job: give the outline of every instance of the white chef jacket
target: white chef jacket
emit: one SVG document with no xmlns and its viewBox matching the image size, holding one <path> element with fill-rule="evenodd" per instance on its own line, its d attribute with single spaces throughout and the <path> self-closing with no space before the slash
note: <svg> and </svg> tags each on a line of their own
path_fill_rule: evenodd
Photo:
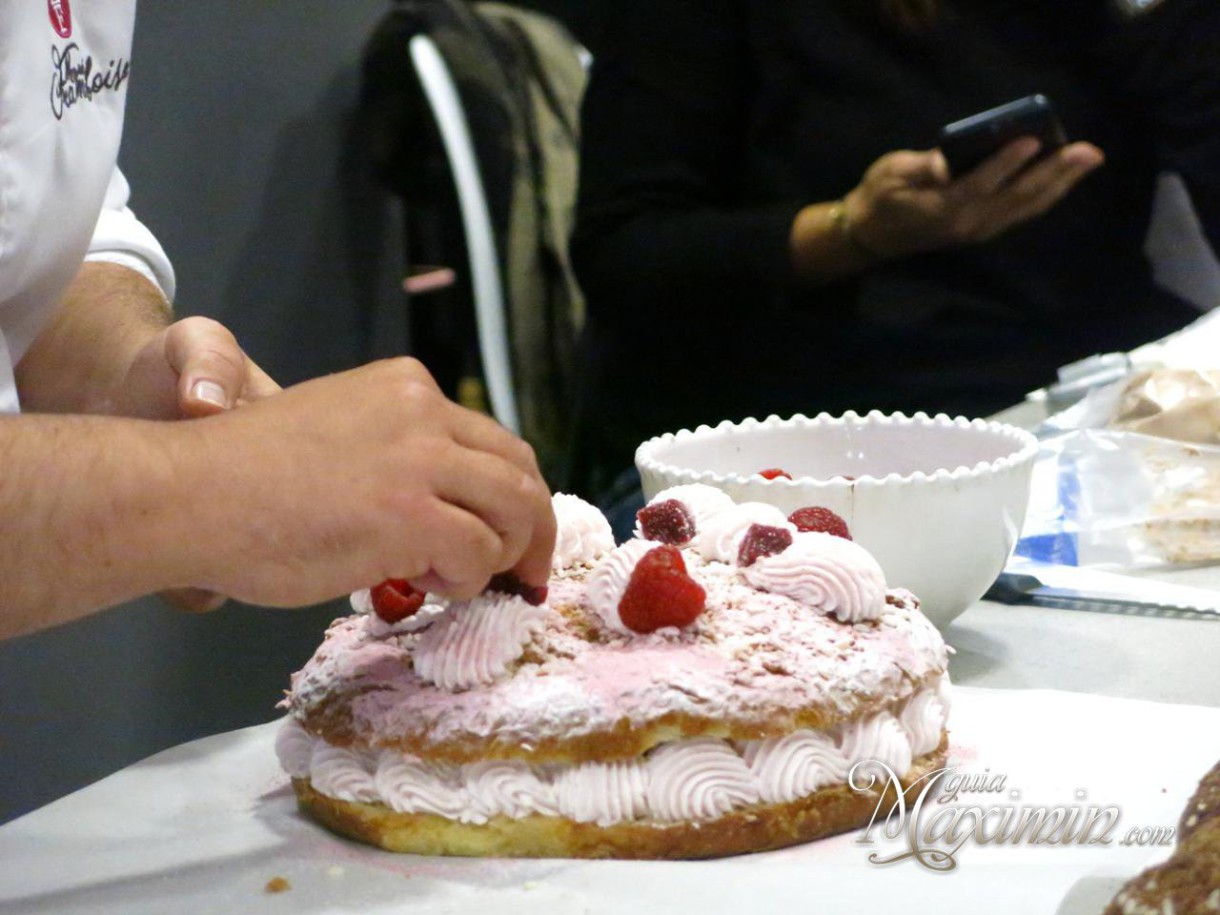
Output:
<svg viewBox="0 0 1220 915">
<path fill-rule="evenodd" d="M 115 261 L 142 272 L 171 300 L 175 285 L 171 265 L 157 240 L 127 207 L 129 187 L 116 166 L 130 72 L 136 0 L 0 0 L 0 412 L 16 412 L 19 407 L 12 370 L 46 323 L 85 258 Z"/>
</svg>

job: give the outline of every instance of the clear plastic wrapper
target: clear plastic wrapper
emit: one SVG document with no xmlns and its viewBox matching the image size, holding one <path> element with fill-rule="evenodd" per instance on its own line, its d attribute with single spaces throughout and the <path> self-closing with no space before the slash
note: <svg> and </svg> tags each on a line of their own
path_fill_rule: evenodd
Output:
<svg viewBox="0 0 1220 915">
<path fill-rule="evenodd" d="M 1036 431 L 1042 444 L 1033 476 L 1030 506 L 1016 553 L 1033 559 L 1057 564 L 1135 569 L 1218 563 L 1220 556 L 1220 310 L 1205 315 L 1180 332 L 1129 353 L 1129 372 L 1118 380 L 1091 387 L 1082 399 L 1051 417 Z"/>
<path fill-rule="evenodd" d="M 1033 559 L 1067 565 L 1107 566 L 1138 568 L 1219 562 L 1220 558 L 1220 447 L 1200 445 L 1113 429 L 1078 429 L 1052 432 L 1042 438 L 1041 450 L 1034 470 L 1029 510 L 1016 553 Z"/>
</svg>

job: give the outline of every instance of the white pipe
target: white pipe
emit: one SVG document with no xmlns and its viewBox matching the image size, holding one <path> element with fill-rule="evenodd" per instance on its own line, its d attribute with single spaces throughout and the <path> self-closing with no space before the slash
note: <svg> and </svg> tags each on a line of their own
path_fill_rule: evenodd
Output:
<svg viewBox="0 0 1220 915">
<path fill-rule="evenodd" d="M 514 396 L 506 326 L 503 289 L 493 227 L 466 117 L 452 75 L 431 37 L 421 34 L 411 38 L 409 44 L 411 57 L 437 122 L 455 180 L 469 255 L 481 354 L 491 409 L 502 425 L 519 434 L 520 428 Z"/>
</svg>

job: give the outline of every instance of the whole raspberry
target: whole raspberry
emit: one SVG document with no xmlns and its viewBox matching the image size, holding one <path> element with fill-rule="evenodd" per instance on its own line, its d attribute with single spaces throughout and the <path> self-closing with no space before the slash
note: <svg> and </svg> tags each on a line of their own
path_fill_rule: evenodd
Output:
<svg viewBox="0 0 1220 915">
<path fill-rule="evenodd" d="M 793 536 L 789 529 L 766 525 L 751 524 L 740 544 L 737 560 L 739 566 L 750 566 L 760 557 L 772 555 L 781 552 L 793 543 Z"/>
<path fill-rule="evenodd" d="M 374 611 L 378 617 L 388 624 L 393 624 L 413 615 L 421 608 L 426 594 L 414 588 L 404 579 L 388 579 L 370 589 L 371 597 Z"/>
<path fill-rule="evenodd" d="M 672 545 L 662 545 L 647 552 L 640 560 L 633 571 L 618 605 L 620 619 L 627 628 L 636 633 L 650 633 L 665 627 L 683 627 L 694 621 L 705 607 L 706 594 L 703 588 L 688 575 L 680 551 Z"/>
<path fill-rule="evenodd" d="M 777 478 L 792 479 L 791 475 L 785 470 L 778 468 L 770 468 L 758 472 L 758 475 L 768 480 Z"/>
<path fill-rule="evenodd" d="M 828 508 L 817 506 L 797 508 L 787 519 L 801 532 L 822 532 L 834 535 L 849 540 L 853 539 L 846 523 L 843 518 Z"/>
<path fill-rule="evenodd" d="M 521 597 L 533 606 L 539 606 L 545 602 L 548 592 L 547 586 L 530 586 L 525 584 L 513 572 L 501 572 L 491 578 L 484 590 L 498 592 Z"/>
<path fill-rule="evenodd" d="M 637 521 L 644 539 L 677 546 L 684 546 L 692 541 L 696 533 L 696 527 L 693 517 L 685 505 L 677 499 L 670 499 L 657 503 L 648 505 L 637 512 Z"/>
</svg>

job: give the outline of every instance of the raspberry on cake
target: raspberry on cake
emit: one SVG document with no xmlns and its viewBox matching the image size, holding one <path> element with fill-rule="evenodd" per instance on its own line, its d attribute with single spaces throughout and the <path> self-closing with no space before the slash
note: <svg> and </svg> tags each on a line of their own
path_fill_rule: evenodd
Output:
<svg viewBox="0 0 1220 915">
<path fill-rule="evenodd" d="M 946 646 L 908 591 L 889 590 L 873 558 L 858 544 L 827 533 L 801 531 L 772 506 L 736 505 L 719 491 L 691 484 L 661 493 L 654 502 L 678 501 L 661 517 L 689 516 L 696 534 L 685 547 L 635 537 L 616 548 L 601 513 L 571 496 L 555 496 L 559 545 L 546 596 L 535 606 L 518 593 L 488 592 L 470 601 L 445 603 L 430 595 L 414 614 L 391 623 L 376 614 L 369 591 L 353 595 L 354 614 L 334 622 L 313 659 L 293 676 L 277 750 L 306 814 L 338 833 L 398 852 L 488 856 L 667 858 L 713 857 L 787 846 L 866 825 L 879 796 L 850 789 L 847 775 L 855 764 L 877 759 L 911 783 L 944 763 L 949 705 Z M 749 536 L 755 525 L 770 529 L 764 541 Z M 666 537 L 673 526 L 667 521 L 649 531 Z"/>
<path fill-rule="evenodd" d="M 671 499 L 658 502 L 654 501 L 637 512 L 638 534 L 645 539 L 683 547 L 693 539 L 696 531 L 695 520 L 689 509 L 679 499 Z"/>
<path fill-rule="evenodd" d="M 706 594 L 703 588 L 689 576 L 680 552 L 671 545 L 661 545 L 651 549 L 641 557 L 632 572 L 617 605 L 617 613 L 624 626 L 632 632 L 641 634 L 650 633 L 666 627 L 684 627 L 693 622 L 705 607 Z"/>
<path fill-rule="evenodd" d="M 793 535 L 788 529 L 759 524 L 751 524 L 741 541 L 737 559 L 738 565 L 743 567 L 751 565 L 762 557 L 780 553 L 793 544 Z"/>
<path fill-rule="evenodd" d="M 404 579 L 388 579 L 370 589 L 370 597 L 374 611 L 384 622 L 392 624 L 415 614 L 424 605 L 425 593 L 417 590 Z"/>
<path fill-rule="evenodd" d="M 800 531 L 807 532 L 822 532 L 836 535 L 848 540 L 852 539 L 849 529 L 844 519 L 832 510 L 822 506 L 806 506 L 795 510 L 788 516 L 788 521 Z"/>
<path fill-rule="evenodd" d="M 692 546 L 705 560 L 732 563 L 738 559 L 742 542 L 753 525 L 796 530 L 786 519 L 781 510 L 769 504 L 756 502 L 746 502 L 733 505 L 710 516 L 701 525 Z"/>
<path fill-rule="evenodd" d="M 685 508 L 692 518 L 696 531 L 704 526 L 711 517 L 736 504 L 727 493 L 713 487 L 701 484 L 684 484 L 668 488 L 658 493 L 648 502 L 648 506 L 653 506 L 670 501 L 677 501 Z M 642 530 L 637 529 L 634 536 L 648 539 Z"/>
<path fill-rule="evenodd" d="M 545 602 L 547 595 L 547 586 L 530 586 L 521 581 L 516 575 L 510 572 L 503 572 L 495 575 L 491 578 L 486 587 L 486 591 L 513 595 L 521 597 L 533 606 L 539 606 Z"/>
</svg>

